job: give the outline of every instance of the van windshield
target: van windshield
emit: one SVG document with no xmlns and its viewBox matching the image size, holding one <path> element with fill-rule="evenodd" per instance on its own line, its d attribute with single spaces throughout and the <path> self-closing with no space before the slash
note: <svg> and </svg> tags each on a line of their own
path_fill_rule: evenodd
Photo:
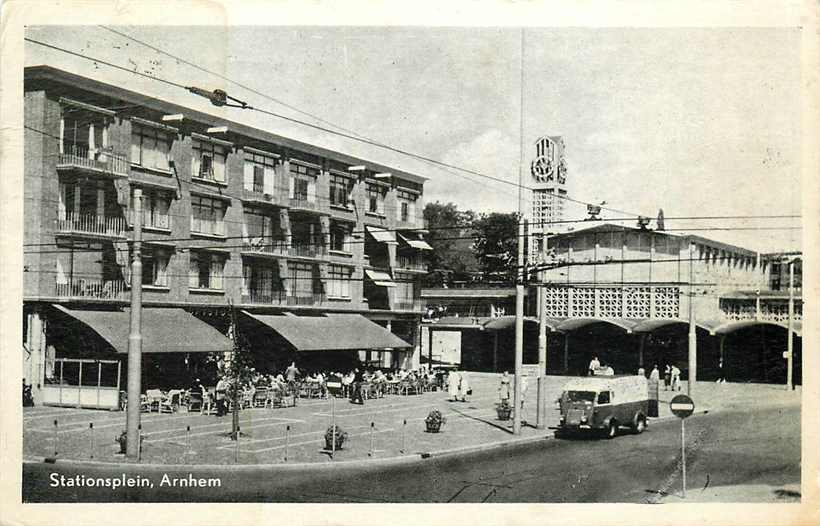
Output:
<svg viewBox="0 0 820 526">
<path fill-rule="evenodd" d="M 567 391 L 567 400 L 571 402 L 577 402 L 582 401 L 591 402 L 595 401 L 596 393 L 591 391 Z"/>
</svg>

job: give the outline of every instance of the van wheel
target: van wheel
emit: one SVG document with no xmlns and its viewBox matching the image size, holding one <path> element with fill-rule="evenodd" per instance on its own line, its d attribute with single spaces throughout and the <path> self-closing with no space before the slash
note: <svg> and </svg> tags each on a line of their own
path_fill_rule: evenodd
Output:
<svg viewBox="0 0 820 526">
<path fill-rule="evenodd" d="M 634 430 L 636 434 L 641 434 L 646 428 L 646 421 L 645 417 L 642 416 L 638 416 L 637 419 L 635 426 L 634 425 Z"/>
<path fill-rule="evenodd" d="M 614 420 L 615 419 L 611 420 L 608 427 L 606 431 L 606 437 L 607 439 L 611 439 L 617 436 L 618 430 L 618 423 Z"/>
</svg>

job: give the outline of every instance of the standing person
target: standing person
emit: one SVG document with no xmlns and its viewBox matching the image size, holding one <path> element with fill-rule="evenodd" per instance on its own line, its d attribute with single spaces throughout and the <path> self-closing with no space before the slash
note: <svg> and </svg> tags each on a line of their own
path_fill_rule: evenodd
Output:
<svg viewBox="0 0 820 526">
<path fill-rule="evenodd" d="M 501 401 L 505 400 L 509 401 L 510 397 L 510 379 L 509 375 L 506 370 L 502 375 L 500 384 L 499 389 L 499 396 Z"/>
<path fill-rule="evenodd" d="M 228 382 L 224 377 L 220 377 L 219 381 L 217 382 L 216 389 L 216 402 L 217 412 L 216 416 L 221 417 L 225 415 L 227 411 L 226 404 L 226 392 L 228 388 Z"/>
<path fill-rule="evenodd" d="M 460 375 L 457 370 L 454 370 L 449 373 L 448 378 L 448 396 L 450 401 L 457 401 L 459 393 Z"/>
<path fill-rule="evenodd" d="M 664 377 L 664 391 L 669 390 L 670 385 L 671 381 L 671 368 L 669 364 L 666 364 L 665 368 Z"/>
<path fill-rule="evenodd" d="M 466 371 L 460 373 L 460 379 L 459 392 L 462 402 L 467 402 L 466 398 L 470 392 L 469 379 Z"/>
<path fill-rule="evenodd" d="M 679 368 L 674 364 L 671 368 L 671 387 L 673 391 L 679 391 L 681 387 L 680 382 L 680 376 L 681 372 Z"/>
<path fill-rule="evenodd" d="M 528 388 L 528 376 L 521 376 L 521 388 L 520 392 L 521 394 L 520 407 L 523 415 L 524 402 L 526 397 L 526 395 Z"/>
<path fill-rule="evenodd" d="M 362 372 L 357 367 L 354 371 L 353 386 L 353 395 L 351 401 L 353 403 L 363 405 L 364 403 L 362 391 L 362 385 L 364 381 L 364 376 Z"/>
<path fill-rule="evenodd" d="M 650 373 L 649 379 L 650 381 L 659 382 L 660 378 L 660 374 L 659 371 L 658 366 L 659 365 L 655 364 L 652 371 Z"/>
<path fill-rule="evenodd" d="M 601 364 L 600 363 L 597 357 L 597 355 L 593 355 L 593 357 L 589 364 L 588 371 L 588 375 L 593 377 L 596 373 Z"/>
<path fill-rule="evenodd" d="M 298 395 L 298 391 L 296 383 L 297 378 L 300 372 L 296 365 L 294 360 L 290 366 L 286 369 L 285 374 L 288 386 L 290 393 L 294 395 L 294 399 Z"/>
<path fill-rule="evenodd" d="M 716 383 L 725 383 L 725 379 L 724 364 L 723 357 L 719 357 L 718 368 L 718 377 Z"/>
</svg>

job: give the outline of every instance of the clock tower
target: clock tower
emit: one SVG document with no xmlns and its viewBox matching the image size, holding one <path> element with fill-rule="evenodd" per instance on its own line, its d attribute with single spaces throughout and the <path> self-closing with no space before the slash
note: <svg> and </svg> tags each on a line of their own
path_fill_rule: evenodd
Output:
<svg viewBox="0 0 820 526">
<path fill-rule="evenodd" d="M 547 237 L 552 234 L 564 231 L 565 224 L 560 223 L 564 218 L 567 170 L 564 155 L 564 144 L 562 136 L 544 136 L 535 141 L 535 155 L 530 166 L 532 192 L 529 219 L 530 247 L 529 262 L 534 263 L 542 261 Z"/>
</svg>

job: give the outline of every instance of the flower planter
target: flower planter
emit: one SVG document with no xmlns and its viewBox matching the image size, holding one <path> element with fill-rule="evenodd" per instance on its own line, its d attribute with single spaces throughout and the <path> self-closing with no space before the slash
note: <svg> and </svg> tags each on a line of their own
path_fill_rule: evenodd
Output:
<svg viewBox="0 0 820 526">
<path fill-rule="evenodd" d="M 338 450 L 337 451 L 342 449 L 343 441 L 338 438 L 336 440 L 335 447 L 335 449 L 331 439 L 326 438 L 325 441 L 325 449 L 329 451 L 336 450 Z"/>
<path fill-rule="evenodd" d="M 511 416 L 512 408 L 502 408 L 498 407 L 497 410 L 498 420 L 505 421 L 509 420 Z"/>
<path fill-rule="evenodd" d="M 329 451 L 341 450 L 343 445 L 347 438 L 347 433 L 337 426 L 335 429 L 335 434 L 332 426 L 327 429 L 327 430 L 324 436 L 325 442 L 325 449 Z"/>
<path fill-rule="evenodd" d="M 441 426 L 441 422 L 427 422 L 426 425 L 426 431 L 430 433 L 439 433 L 440 431 Z"/>
</svg>

